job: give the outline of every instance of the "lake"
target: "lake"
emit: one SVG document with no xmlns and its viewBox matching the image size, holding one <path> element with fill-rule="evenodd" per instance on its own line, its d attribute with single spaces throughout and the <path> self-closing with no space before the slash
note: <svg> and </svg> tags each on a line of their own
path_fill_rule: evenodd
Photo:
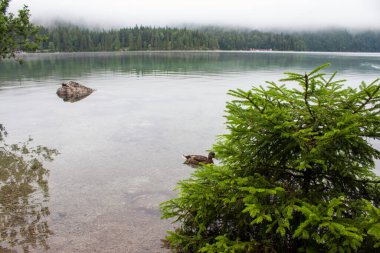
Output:
<svg viewBox="0 0 380 253">
<path fill-rule="evenodd" d="M 172 226 L 167 220 L 160 220 L 159 203 L 175 196 L 174 189 L 178 180 L 189 177 L 193 169 L 183 164 L 182 154 L 194 153 L 207 154 L 215 140 L 216 136 L 225 132 L 223 114 L 228 90 L 237 88 L 248 89 L 255 85 L 265 85 L 265 81 L 276 81 L 283 77 L 283 72 L 305 73 L 326 62 L 332 63 L 327 72 L 338 71 L 337 79 L 348 79 L 347 85 L 358 86 L 362 80 L 369 82 L 380 76 L 380 54 L 336 53 L 250 52 L 122 52 L 118 53 L 82 53 L 28 54 L 22 55 L 24 64 L 6 60 L 0 62 L 0 123 L 6 127 L 8 134 L 7 143 L 15 143 L 26 140 L 29 136 L 33 138 L 33 144 L 56 148 L 60 153 L 53 162 L 46 162 L 48 186 L 47 193 L 42 199 L 37 191 L 25 196 L 30 202 L 45 208 L 44 216 L 35 219 L 49 228 L 49 233 L 42 229 L 33 230 L 34 239 L 22 235 L 14 248 L 22 252 L 22 246 L 33 252 L 42 252 L 44 241 L 50 252 L 164 252 L 160 241 Z M 61 83 L 73 80 L 97 90 L 89 96 L 75 103 L 65 102 L 55 94 Z M 13 248 L 6 240 L 2 240 L 0 248 Z M 32 211 L 23 222 L 24 226 L 34 216 Z M 0 226 L 4 226 L 4 218 L 0 218 Z M 10 229 L 20 230 L 16 225 Z"/>
</svg>

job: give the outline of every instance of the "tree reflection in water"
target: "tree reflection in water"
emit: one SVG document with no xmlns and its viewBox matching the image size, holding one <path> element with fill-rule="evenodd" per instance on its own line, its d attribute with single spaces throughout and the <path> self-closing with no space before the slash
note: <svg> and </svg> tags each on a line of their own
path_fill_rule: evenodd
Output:
<svg viewBox="0 0 380 253">
<path fill-rule="evenodd" d="M 7 134 L 3 126 L 0 123 L 0 252 L 9 252 L 20 251 L 28 252 L 32 249 L 40 248 L 44 249 L 48 249 L 47 238 L 53 233 L 49 228 L 46 217 L 50 215 L 47 203 L 49 199 L 48 179 L 49 170 L 43 166 L 42 161 L 51 161 L 54 156 L 58 154 L 57 150 L 45 148 L 41 146 L 31 147 L 32 138 L 23 143 L 8 145 L 5 140 Z"/>
</svg>

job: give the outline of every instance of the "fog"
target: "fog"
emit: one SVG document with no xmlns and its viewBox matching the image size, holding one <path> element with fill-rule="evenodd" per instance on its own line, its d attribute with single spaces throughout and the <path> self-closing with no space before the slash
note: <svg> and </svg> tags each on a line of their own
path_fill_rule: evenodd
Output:
<svg viewBox="0 0 380 253">
<path fill-rule="evenodd" d="M 107 1 L 93 0 L 12 0 L 9 11 L 14 12 L 26 4 L 31 11 L 33 22 L 46 25 L 57 20 L 76 24 L 101 28 L 113 28 L 128 27 L 138 25 L 161 26 L 180 26 L 207 25 L 230 26 L 257 29 L 314 30 L 328 28 L 365 29 L 380 30 L 380 0 L 322 0 L 316 1 L 306 0 L 236 0 L 232 1 L 212 0 L 193 0 L 189 1 L 169 0 L 111 0 Z"/>
</svg>

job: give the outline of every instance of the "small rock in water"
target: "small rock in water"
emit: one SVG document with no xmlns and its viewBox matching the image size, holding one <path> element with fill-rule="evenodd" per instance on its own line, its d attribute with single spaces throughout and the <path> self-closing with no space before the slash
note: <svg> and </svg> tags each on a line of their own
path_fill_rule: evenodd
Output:
<svg viewBox="0 0 380 253">
<path fill-rule="evenodd" d="M 64 102 L 76 102 L 90 95 L 94 90 L 78 83 L 73 81 L 70 81 L 66 83 L 63 83 L 61 87 L 57 90 L 57 93 L 58 97 L 62 98 Z"/>
</svg>

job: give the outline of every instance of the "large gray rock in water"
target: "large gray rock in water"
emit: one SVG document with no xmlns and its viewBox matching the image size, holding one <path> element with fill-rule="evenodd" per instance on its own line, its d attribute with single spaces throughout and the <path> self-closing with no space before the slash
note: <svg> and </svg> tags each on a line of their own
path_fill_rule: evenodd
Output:
<svg viewBox="0 0 380 253">
<path fill-rule="evenodd" d="M 66 83 L 63 83 L 61 87 L 57 90 L 57 95 L 61 98 L 66 102 L 75 102 L 80 100 L 86 97 L 91 94 L 94 90 L 85 86 L 79 84 L 79 83 L 72 81 L 70 81 Z"/>
</svg>

